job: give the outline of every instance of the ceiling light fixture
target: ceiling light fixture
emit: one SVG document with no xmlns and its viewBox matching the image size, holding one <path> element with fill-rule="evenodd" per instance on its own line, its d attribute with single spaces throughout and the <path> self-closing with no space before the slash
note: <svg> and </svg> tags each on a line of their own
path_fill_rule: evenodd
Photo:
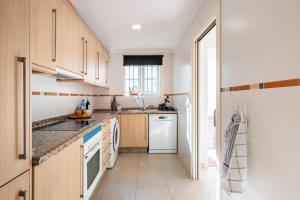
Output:
<svg viewBox="0 0 300 200">
<path fill-rule="evenodd" d="M 132 27 L 133 30 L 141 30 L 141 25 L 139 24 L 133 24 Z"/>
</svg>

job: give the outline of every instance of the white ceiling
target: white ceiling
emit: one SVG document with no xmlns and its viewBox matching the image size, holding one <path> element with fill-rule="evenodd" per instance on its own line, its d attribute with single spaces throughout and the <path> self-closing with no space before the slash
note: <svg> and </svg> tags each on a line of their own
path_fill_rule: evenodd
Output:
<svg viewBox="0 0 300 200">
<path fill-rule="evenodd" d="M 109 50 L 120 49 L 171 49 L 175 48 L 178 41 L 181 37 L 184 31 L 194 16 L 201 6 L 202 0 L 72 0 L 72 2 L 82 18 L 102 42 Z M 131 24 L 142 24 L 142 30 L 131 30 Z"/>
</svg>

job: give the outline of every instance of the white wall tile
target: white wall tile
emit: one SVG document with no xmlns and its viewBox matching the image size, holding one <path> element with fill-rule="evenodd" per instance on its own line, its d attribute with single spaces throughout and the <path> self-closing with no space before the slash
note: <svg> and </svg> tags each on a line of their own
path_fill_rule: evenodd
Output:
<svg viewBox="0 0 300 200">
<path fill-rule="evenodd" d="M 232 0 L 221 1 L 221 8 L 222 6 L 221 18 L 221 22 L 222 26 L 221 31 L 221 73 L 221 87 L 228 87 L 232 86 L 248 84 L 251 80 L 251 74 L 250 55 L 248 31 L 249 27 L 249 21 L 248 17 L 249 13 L 248 9 L 248 1 Z"/>
<path fill-rule="evenodd" d="M 192 93 L 192 50 L 193 40 L 202 28 L 203 29 L 216 14 L 217 0 L 205 0 L 202 5 L 197 14 L 192 21 L 188 26 L 177 46 L 174 51 L 174 82 L 174 92 L 176 93 L 185 92 Z M 179 122 L 178 127 L 179 151 L 179 155 L 184 164 L 185 167 L 188 172 L 191 173 L 191 131 L 189 131 L 191 128 L 191 110 L 190 103 L 187 104 L 187 96 L 180 96 L 174 98 L 174 107 L 178 109 Z"/>
<path fill-rule="evenodd" d="M 300 59 L 298 55 L 300 51 L 298 34 L 300 30 L 299 17 L 300 1 L 294 0 L 251 0 L 245 1 L 228 0 L 222 1 L 222 33 L 221 37 L 222 43 L 222 87 L 235 86 L 241 84 L 264 82 L 291 79 L 300 77 L 299 65 Z M 300 177 L 299 168 L 300 137 L 298 131 L 300 127 L 299 120 L 300 104 L 299 87 L 283 88 L 224 93 L 222 95 L 222 131 L 224 131 L 236 104 L 244 104 L 248 106 L 249 127 L 248 139 L 249 143 L 248 150 L 248 171 L 249 183 L 257 189 L 254 190 L 271 200 L 288 199 L 298 199 L 300 194 L 299 187 L 299 181 Z"/>
<path fill-rule="evenodd" d="M 54 117 L 70 114 L 74 112 L 81 99 L 87 97 L 61 96 L 32 96 L 32 120 L 35 121 L 41 120 Z M 70 83 L 56 82 L 56 79 L 53 77 L 49 77 L 38 75 L 32 75 L 32 91 L 45 92 L 80 93 L 89 94 L 93 94 L 97 92 L 93 87 L 89 87 L 74 83 Z M 91 103 L 93 108 L 95 108 L 95 97 L 88 97 Z"/>
<path fill-rule="evenodd" d="M 252 82 L 263 82 L 296 78 L 300 78 L 300 73 L 299 66 L 300 60 L 299 51 L 300 53 L 299 38 L 300 26 L 299 19 L 300 1 L 296 0 L 250 0 L 249 3 L 250 14 L 249 15 L 249 34 L 252 64 Z"/>
</svg>

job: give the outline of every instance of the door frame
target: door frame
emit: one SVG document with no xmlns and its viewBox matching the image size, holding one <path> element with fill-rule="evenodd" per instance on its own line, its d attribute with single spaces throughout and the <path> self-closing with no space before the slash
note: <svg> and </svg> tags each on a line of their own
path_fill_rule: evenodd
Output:
<svg viewBox="0 0 300 200">
<path fill-rule="evenodd" d="M 200 105 L 198 105 L 198 88 L 199 79 L 198 75 L 199 71 L 198 69 L 199 65 L 198 58 L 198 41 L 202 39 L 212 28 L 216 26 L 216 38 L 217 42 L 216 49 L 217 47 L 216 58 L 216 71 L 217 75 L 216 80 L 216 114 L 215 118 L 216 122 L 216 149 L 218 161 L 221 159 L 221 114 L 220 116 L 221 108 L 221 95 L 220 91 L 221 75 L 221 55 L 220 28 L 220 24 L 219 5 L 216 13 L 213 17 L 209 19 L 205 26 L 203 26 L 193 40 L 193 50 L 192 54 L 193 64 L 192 71 L 193 75 L 192 80 L 192 128 L 192 139 L 193 143 L 192 154 L 192 179 L 199 179 L 199 173 L 201 165 L 199 161 L 199 135 L 198 133 L 200 129 L 198 122 L 199 120 L 198 112 L 200 108 Z M 219 161 L 217 162 L 217 166 L 219 173 L 221 169 Z"/>
</svg>

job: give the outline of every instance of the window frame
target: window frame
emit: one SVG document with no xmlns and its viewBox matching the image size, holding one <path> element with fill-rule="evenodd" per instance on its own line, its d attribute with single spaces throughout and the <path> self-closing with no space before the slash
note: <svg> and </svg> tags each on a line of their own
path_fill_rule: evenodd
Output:
<svg viewBox="0 0 300 200">
<path fill-rule="evenodd" d="M 145 83 L 145 67 L 147 67 L 147 65 L 139 65 L 137 66 L 131 65 L 129 66 L 124 66 L 125 68 L 128 67 L 138 67 L 138 74 L 139 88 L 138 93 L 142 95 L 143 96 L 149 96 L 149 97 L 153 96 L 153 97 L 162 95 L 161 94 L 161 73 L 162 73 L 161 69 L 162 65 L 151 65 L 157 67 L 157 86 L 158 84 L 157 92 L 147 93 L 145 93 L 145 87 L 144 89 Z M 126 91 L 126 81 L 129 80 L 129 82 L 134 79 L 127 79 L 126 76 L 126 68 L 124 71 L 124 80 L 125 78 L 124 85 L 124 96 L 131 96 L 129 92 Z M 148 80 L 152 80 L 151 79 L 147 78 Z M 153 81 L 154 79 L 152 78 Z"/>
</svg>

